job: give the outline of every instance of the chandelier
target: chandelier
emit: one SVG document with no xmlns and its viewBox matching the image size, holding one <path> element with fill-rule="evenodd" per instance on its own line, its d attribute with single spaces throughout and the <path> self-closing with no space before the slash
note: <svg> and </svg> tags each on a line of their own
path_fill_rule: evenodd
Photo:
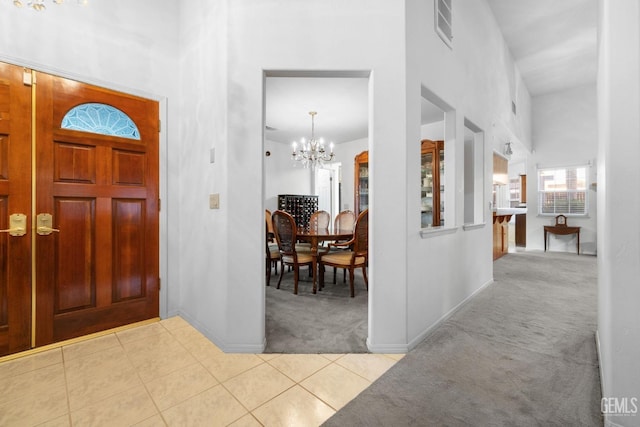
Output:
<svg viewBox="0 0 640 427">
<path fill-rule="evenodd" d="M 322 165 L 326 162 L 330 162 L 334 157 L 333 149 L 334 145 L 332 141 L 330 144 L 330 153 L 326 152 L 323 138 L 316 140 L 314 133 L 314 118 L 317 113 L 318 112 L 312 111 L 308 113 L 311 117 L 312 124 L 311 129 L 311 139 L 307 142 L 303 137 L 300 141 L 301 146 L 300 150 L 297 149 L 298 143 L 293 141 L 293 149 L 292 158 L 294 161 L 298 161 L 306 168 L 310 166 L 314 170 L 318 165 Z"/>
<path fill-rule="evenodd" d="M 25 1 L 19 0 L 13 0 L 13 4 L 17 7 L 21 7 L 26 6 L 33 9 L 37 11 L 42 11 L 46 9 L 45 0 L 29 0 Z M 88 3 L 88 0 L 77 0 L 78 4 L 85 5 Z M 64 0 L 49 0 L 56 4 L 62 4 Z"/>
</svg>

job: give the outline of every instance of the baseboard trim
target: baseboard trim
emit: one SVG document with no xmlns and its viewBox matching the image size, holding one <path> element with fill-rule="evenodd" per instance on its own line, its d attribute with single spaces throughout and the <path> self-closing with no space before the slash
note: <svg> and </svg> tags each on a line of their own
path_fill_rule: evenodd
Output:
<svg viewBox="0 0 640 427">
<path fill-rule="evenodd" d="M 233 353 L 256 354 L 263 354 L 266 347 L 266 339 L 262 344 L 250 345 L 240 345 L 236 344 L 226 345 L 224 347 L 220 347 L 224 353 Z"/>
<path fill-rule="evenodd" d="M 367 336 L 366 343 L 368 349 L 371 353 L 384 354 L 406 354 L 409 350 L 408 345 L 404 344 L 393 344 L 373 345 Z"/>
<path fill-rule="evenodd" d="M 600 380 L 601 394 L 602 397 L 606 397 L 607 395 L 605 391 L 605 380 L 607 377 L 602 360 L 601 345 L 599 334 L 599 330 L 596 330 L 595 337 L 596 350 L 598 363 Z M 612 421 L 610 414 L 603 414 L 604 422 L 604 427 L 624 427 L 619 424 Z"/>
<path fill-rule="evenodd" d="M 408 350 L 415 348 L 418 344 L 428 337 L 434 330 L 473 299 L 476 295 L 494 282 L 493 278 L 481 285 L 481 286 L 471 294 L 458 304 L 449 311 L 442 316 L 434 323 L 408 343 Z"/>
<path fill-rule="evenodd" d="M 227 343 L 201 323 L 187 314 L 182 312 L 177 313 L 192 326 L 201 333 L 221 350 L 225 353 L 239 353 L 256 354 L 263 353 L 266 347 L 266 337 L 261 344 L 233 344 Z"/>
<path fill-rule="evenodd" d="M 595 335 L 595 339 L 596 351 L 599 369 L 600 382 L 601 392 L 601 396 L 605 396 L 604 383 L 605 378 L 605 374 L 603 368 L 602 358 L 601 353 L 601 348 L 599 335 L 599 331 L 596 329 Z"/>
</svg>

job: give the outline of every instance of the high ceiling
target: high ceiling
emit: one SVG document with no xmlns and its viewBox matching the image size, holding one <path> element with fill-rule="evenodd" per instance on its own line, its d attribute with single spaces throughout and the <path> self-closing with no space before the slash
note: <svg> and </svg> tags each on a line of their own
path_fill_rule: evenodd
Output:
<svg viewBox="0 0 640 427">
<path fill-rule="evenodd" d="M 586 84 L 595 84 L 597 67 L 597 0 L 487 0 L 493 12 L 514 60 L 532 97 L 543 95 Z M 299 76 L 266 77 L 266 139 L 289 144 L 303 137 L 308 139 L 311 135 L 311 119 L 308 113 L 315 110 L 318 114 L 315 118 L 315 135 L 337 144 L 368 137 L 368 79 L 362 76 L 338 77 L 312 76 L 305 74 Z M 423 106 L 423 124 L 432 121 L 433 111 Z"/>
<path fill-rule="evenodd" d="M 595 84 L 597 69 L 597 26 L 598 4 L 597 0 L 487 0 L 494 14 L 515 62 L 532 97 L 559 91 L 573 87 L 588 84 Z"/>
</svg>

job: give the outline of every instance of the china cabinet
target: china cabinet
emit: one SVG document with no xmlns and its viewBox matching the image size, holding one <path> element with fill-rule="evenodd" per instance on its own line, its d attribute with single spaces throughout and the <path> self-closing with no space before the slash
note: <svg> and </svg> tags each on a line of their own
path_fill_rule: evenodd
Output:
<svg viewBox="0 0 640 427">
<path fill-rule="evenodd" d="M 354 189 L 355 201 L 354 203 L 355 211 L 356 216 L 361 212 L 369 207 L 369 172 L 368 151 L 364 151 L 355 157 L 354 171 L 355 175 Z"/>
<path fill-rule="evenodd" d="M 421 141 L 421 225 L 423 229 L 432 226 L 444 226 L 444 141 L 433 141 L 425 139 Z"/>
</svg>

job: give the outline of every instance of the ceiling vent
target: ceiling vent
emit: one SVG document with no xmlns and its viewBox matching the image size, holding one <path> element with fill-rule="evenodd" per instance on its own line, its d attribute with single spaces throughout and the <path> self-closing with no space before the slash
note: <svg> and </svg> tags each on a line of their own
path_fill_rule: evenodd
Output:
<svg viewBox="0 0 640 427">
<path fill-rule="evenodd" d="M 434 0 L 435 8 L 435 28 L 436 32 L 446 45 L 451 48 L 453 36 L 452 31 L 452 0 Z"/>
</svg>

